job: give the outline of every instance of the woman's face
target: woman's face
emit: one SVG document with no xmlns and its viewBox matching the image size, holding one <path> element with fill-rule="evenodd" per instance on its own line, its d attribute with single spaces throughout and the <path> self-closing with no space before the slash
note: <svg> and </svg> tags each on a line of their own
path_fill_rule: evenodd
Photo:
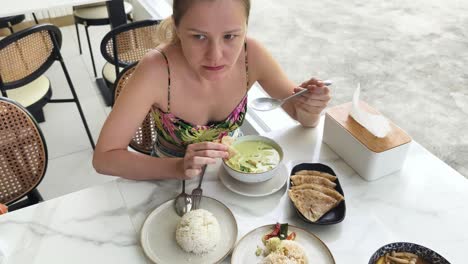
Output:
<svg viewBox="0 0 468 264">
<path fill-rule="evenodd" d="M 216 0 L 214 1 L 196 1 L 187 11 L 182 18 L 177 29 L 177 33 L 180 39 L 181 46 L 185 57 L 189 65 L 195 70 L 198 75 L 207 80 L 213 81 L 221 79 L 226 76 L 236 63 L 242 50 L 245 39 L 246 31 L 246 15 L 241 1 L 237 0 Z"/>
</svg>

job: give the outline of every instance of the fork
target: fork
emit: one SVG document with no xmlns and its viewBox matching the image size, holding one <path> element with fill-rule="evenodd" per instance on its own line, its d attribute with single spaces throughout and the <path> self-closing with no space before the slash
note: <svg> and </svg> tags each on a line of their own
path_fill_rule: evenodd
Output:
<svg viewBox="0 0 468 264">
<path fill-rule="evenodd" d="M 203 191 L 201 188 L 201 186 L 205 172 L 207 165 L 204 165 L 202 168 L 201 176 L 200 177 L 199 184 L 197 188 L 193 189 L 191 194 L 192 196 L 193 205 L 192 208 L 194 209 L 198 209 L 200 204 L 200 202 L 202 195 Z"/>
</svg>

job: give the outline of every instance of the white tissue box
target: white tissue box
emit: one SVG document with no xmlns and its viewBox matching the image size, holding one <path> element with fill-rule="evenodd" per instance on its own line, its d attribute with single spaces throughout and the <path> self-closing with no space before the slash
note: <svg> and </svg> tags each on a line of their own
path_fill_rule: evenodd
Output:
<svg viewBox="0 0 468 264">
<path fill-rule="evenodd" d="M 383 138 L 379 138 L 375 136 L 353 119 L 349 114 L 351 107 L 351 103 L 347 103 L 328 109 L 325 118 L 323 141 L 363 178 L 368 181 L 374 180 L 399 170 L 402 168 L 412 138 L 400 128 L 390 122 L 391 130 L 387 136 Z M 379 113 L 361 100 L 359 107 L 373 114 Z"/>
</svg>

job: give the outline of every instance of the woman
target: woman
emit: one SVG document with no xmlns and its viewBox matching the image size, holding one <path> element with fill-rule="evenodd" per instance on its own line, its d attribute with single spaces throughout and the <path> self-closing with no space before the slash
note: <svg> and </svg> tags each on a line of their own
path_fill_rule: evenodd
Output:
<svg viewBox="0 0 468 264">
<path fill-rule="evenodd" d="M 283 98 L 305 87 L 311 91 L 284 104 L 283 109 L 292 117 L 308 128 L 316 126 L 321 112 L 326 106 L 330 98 L 328 88 L 320 81 L 311 79 L 301 84 L 299 88 L 288 78 L 264 47 L 253 39 L 246 36 L 250 4 L 250 0 L 173 0 L 173 15 L 162 23 L 160 30 L 164 39 L 158 49 L 150 52 L 140 61 L 124 92 L 120 95 L 101 132 L 93 158 L 93 165 L 99 173 L 119 176 L 132 179 L 187 179 L 200 175 L 203 165 L 215 163 L 217 158 L 225 158 L 229 156 L 226 146 L 212 142 L 226 134 L 235 132 L 242 123 L 246 112 L 247 93 L 253 83 L 258 82 L 271 97 Z M 135 132 L 147 114 L 150 108 L 155 119 L 158 135 L 154 153 L 161 158 L 128 151 L 127 146 Z"/>
</svg>

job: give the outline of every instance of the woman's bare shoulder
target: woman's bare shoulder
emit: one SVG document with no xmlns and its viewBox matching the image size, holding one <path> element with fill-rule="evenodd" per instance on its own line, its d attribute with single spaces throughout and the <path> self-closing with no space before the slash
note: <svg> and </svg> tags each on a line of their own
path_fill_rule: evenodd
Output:
<svg viewBox="0 0 468 264">
<path fill-rule="evenodd" d="M 143 57 L 138 64 L 138 67 L 137 67 L 139 71 L 156 73 L 160 71 L 162 74 L 164 68 L 166 67 L 166 63 L 164 57 L 160 51 L 155 49 L 153 49 L 146 53 Z M 154 75 L 158 75 L 160 74 L 156 74 Z"/>
<path fill-rule="evenodd" d="M 163 85 L 167 84 L 168 74 L 167 68 L 168 66 L 161 52 L 157 50 L 152 50 L 145 54 L 145 55 L 139 62 L 136 69 L 134 74 L 139 81 L 139 82 L 144 83 L 151 84 L 152 86 L 157 85 Z"/>
<path fill-rule="evenodd" d="M 168 67 L 172 66 L 176 66 L 177 59 L 181 55 L 176 53 L 179 51 L 171 45 L 165 45 L 149 51 L 145 55 L 141 60 L 138 67 L 143 69 L 140 70 L 146 73 L 150 73 L 154 78 L 159 78 L 163 77 L 166 81 L 169 76 L 167 75 L 168 71 Z"/>
<path fill-rule="evenodd" d="M 249 74 L 257 81 L 266 66 L 271 62 L 272 58 L 270 53 L 264 45 L 259 41 L 251 37 L 246 38 L 247 45 L 247 49 L 249 65 Z"/>
<path fill-rule="evenodd" d="M 162 97 L 167 91 L 168 78 L 167 65 L 163 56 L 158 50 L 151 50 L 144 55 L 142 59 L 138 63 L 136 68 L 127 84 L 125 89 L 132 92 L 135 96 L 145 97 L 153 102 L 153 104 L 159 105 Z"/>
<path fill-rule="evenodd" d="M 255 57 L 260 57 L 266 55 L 264 54 L 269 54 L 269 53 L 265 46 L 258 40 L 252 37 L 248 36 L 246 39 L 248 52 L 249 54 Z"/>
</svg>

